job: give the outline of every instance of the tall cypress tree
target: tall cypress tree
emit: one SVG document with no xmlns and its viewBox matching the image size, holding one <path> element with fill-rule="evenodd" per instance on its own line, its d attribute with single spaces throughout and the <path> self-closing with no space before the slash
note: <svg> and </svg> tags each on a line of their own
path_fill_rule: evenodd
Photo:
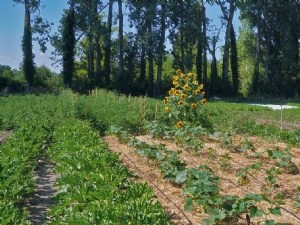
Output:
<svg viewBox="0 0 300 225">
<path fill-rule="evenodd" d="M 30 0 L 25 0 L 24 2 L 25 10 L 24 27 L 24 31 L 22 43 L 23 57 L 23 68 L 26 80 L 29 88 L 33 85 L 35 70 L 33 58 L 34 58 L 32 50 L 32 40 L 31 19 L 31 4 Z"/>
<path fill-rule="evenodd" d="M 75 37 L 75 29 L 74 31 L 75 23 L 74 1 L 75 0 L 70 0 L 69 3 L 70 6 L 68 11 L 63 25 L 62 34 L 62 38 L 63 60 L 63 72 L 64 84 L 66 88 L 67 88 L 71 87 L 74 68 L 75 45 L 76 44 Z"/>
</svg>

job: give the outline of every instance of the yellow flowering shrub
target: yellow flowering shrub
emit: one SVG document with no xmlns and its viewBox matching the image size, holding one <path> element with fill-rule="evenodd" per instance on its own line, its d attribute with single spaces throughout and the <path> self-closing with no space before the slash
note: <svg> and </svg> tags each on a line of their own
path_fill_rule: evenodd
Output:
<svg viewBox="0 0 300 225">
<path fill-rule="evenodd" d="M 182 128 L 186 124 L 197 124 L 198 109 L 206 103 L 206 99 L 204 97 L 205 92 L 203 90 L 204 87 L 203 84 L 199 84 L 196 78 L 196 74 L 190 73 L 184 74 L 178 69 L 173 77 L 172 82 L 173 86 L 168 92 L 168 96 L 165 97 L 164 102 L 165 110 L 164 110 L 167 114 L 171 124 L 175 125 L 178 129 Z"/>
</svg>

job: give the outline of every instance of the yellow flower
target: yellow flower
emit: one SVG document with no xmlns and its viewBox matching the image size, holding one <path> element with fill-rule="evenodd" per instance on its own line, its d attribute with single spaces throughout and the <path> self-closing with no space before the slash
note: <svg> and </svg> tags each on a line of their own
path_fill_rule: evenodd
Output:
<svg viewBox="0 0 300 225">
<path fill-rule="evenodd" d="M 183 105 L 183 101 L 181 99 L 179 102 L 178 100 L 178 105 L 181 106 Z"/>
<path fill-rule="evenodd" d="M 198 89 L 202 90 L 204 86 L 203 84 L 200 84 L 198 88 Z"/>
<path fill-rule="evenodd" d="M 181 70 L 179 69 L 177 69 L 176 72 L 177 75 L 180 75 L 181 74 Z"/>
<path fill-rule="evenodd" d="M 192 71 L 191 73 L 190 71 L 187 75 L 189 76 L 187 77 L 192 77 L 193 75 Z"/>
<path fill-rule="evenodd" d="M 180 93 L 180 91 L 179 90 L 175 90 L 174 93 L 174 94 L 178 96 Z"/>
<path fill-rule="evenodd" d="M 177 129 L 178 128 L 182 128 L 183 126 L 183 122 L 182 121 L 178 121 L 176 124 Z"/>
<path fill-rule="evenodd" d="M 168 95 L 173 95 L 175 90 L 174 88 L 171 88 L 168 93 L 170 94 Z"/>
<path fill-rule="evenodd" d="M 175 87 L 178 87 L 179 84 L 177 80 L 176 82 L 174 79 L 173 84 Z"/>
<path fill-rule="evenodd" d="M 179 77 L 176 75 L 174 75 L 173 78 L 173 82 L 178 80 Z"/>
<path fill-rule="evenodd" d="M 182 93 L 181 95 L 181 99 L 185 99 L 186 98 L 186 94 Z"/>
<path fill-rule="evenodd" d="M 198 88 L 193 92 L 197 95 L 200 94 L 200 90 Z"/>
<path fill-rule="evenodd" d="M 198 85 L 198 81 L 196 80 L 194 81 L 193 82 L 194 85 Z"/>
<path fill-rule="evenodd" d="M 186 77 L 187 76 L 183 73 L 181 73 L 180 76 L 182 79 L 185 79 Z"/>
<path fill-rule="evenodd" d="M 166 111 L 164 112 L 169 112 L 171 110 L 167 107 L 166 106 L 164 110 Z"/>
<path fill-rule="evenodd" d="M 196 103 L 191 103 L 191 107 L 192 109 L 196 109 L 197 107 Z"/>
<path fill-rule="evenodd" d="M 185 84 L 183 87 L 183 88 L 185 91 L 189 90 L 189 88 L 188 84 Z"/>
<path fill-rule="evenodd" d="M 203 99 L 200 100 L 200 104 L 203 105 L 207 102 L 207 100 L 203 98 Z"/>
<path fill-rule="evenodd" d="M 201 94 L 203 97 L 205 95 L 205 91 L 204 90 Z"/>
</svg>

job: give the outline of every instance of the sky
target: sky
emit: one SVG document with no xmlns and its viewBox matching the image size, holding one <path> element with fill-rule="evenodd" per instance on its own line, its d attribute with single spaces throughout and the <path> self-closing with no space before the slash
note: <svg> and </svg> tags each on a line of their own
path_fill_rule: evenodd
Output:
<svg viewBox="0 0 300 225">
<path fill-rule="evenodd" d="M 17 4 L 12 0 L 0 0 L 0 64 L 4 65 L 8 65 L 14 69 L 18 69 L 22 60 L 23 55 L 22 54 L 21 44 L 22 40 L 24 21 L 24 6 L 21 4 Z M 40 9 L 40 14 L 43 18 L 47 18 L 48 21 L 54 23 L 54 25 L 52 28 L 52 32 L 57 31 L 57 26 L 59 25 L 59 21 L 63 13 L 63 9 L 67 8 L 67 0 L 41 0 L 41 5 L 46 7 Z M 35 56 L 34 60 L 37 66 L 44 65 L 59 73 L 60 68 L 56 68 L 52 66 L 52 62 L 49 57 L 50 57 L 53 50 L 52 46 L 48 45 L 48 48 L 45 54 L 40 51 L 38 43 L 33 42 L 33 49 Z"/>
<path fill-rule="evenodd" d="M 12 0 L 0 0 L 0 64 L 5 65 L 9 65 L 12 69 L 16 69 L 20 68 L 20 64 L 22 61 L 22 53 L 21 44 L 23 32 L 24 20 L 24 6 L 21 4 L 17 4 Z M 56 32 L 64 9 L 68 8 L 67 0 L 41 0 L 41 5 L 44 6 L 40 11 L 40 15 L 51 23 L 54 23 L 50 32 Z M 50 58 L 53 48 L 49 43 L 46 53 L 41 52 L 37 43 L 33 42 L 33 51 L 35 55 L 35 59 L 34 60 L 37 66 L 45 65 L 53 71 L 60 72 L 61 67 L 52 65 L 53 63 Z M 207 16 L 212 19 L 217 27 L 220 27 L 219 16 L 222 14 L 218 6 L 214 7 L 207 7 Z M 237 13 L 234 20 L 234 27 L 238 30 L 239 23 Z M 221 33 L 221 39 L 224 35 L 224 32 Z M 223 44 L 221 40 L 220 45 Z M 125 26 L 126 24 L 126 18 L 125 20 Z"/>
</svg>

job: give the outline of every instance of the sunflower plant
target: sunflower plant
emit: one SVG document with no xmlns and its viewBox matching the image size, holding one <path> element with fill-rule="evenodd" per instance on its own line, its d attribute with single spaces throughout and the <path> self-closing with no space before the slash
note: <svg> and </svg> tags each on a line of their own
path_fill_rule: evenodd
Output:
<svg viewBox="0 0 300 225">
<path fill-rule="evenodd" d="M 186 126 L 192 126 L 199 125 L 198 121 L 199 117 L 199 109 L 206 103 L 204 88 L 203 84 L 199 84 L 196 78 L 196 74 L 190 72 L 186 74 L 183 73 L 178 69 L 172 79 L 173 87 L 168 91 L 168 95 L 164 99 L 164 110 L 167 115 L 167 119 L 170 125 L 174 126 L 178 129 L 182 129 Z"/>
</svg>

